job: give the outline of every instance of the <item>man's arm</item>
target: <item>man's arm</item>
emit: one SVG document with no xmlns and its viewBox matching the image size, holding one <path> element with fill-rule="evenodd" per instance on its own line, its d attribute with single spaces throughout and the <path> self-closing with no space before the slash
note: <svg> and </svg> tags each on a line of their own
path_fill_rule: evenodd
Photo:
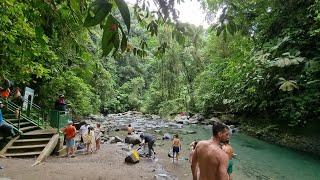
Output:
<svg viewBox="0 0 320 180">
<path fill-rule="evenodd" d="M 220 161 L 218 170 L 217 175 L 218 179 L 221 180 L 229 180 L 229 176 L 227 172 L 228 167 L 228 163 L 229 159 L 227 154 L 225 153 L 219 153 L 221 154 L 220 157 Z"/>
<path fill-rule="evenodd" d="M 193 180 L 197 180 L 197 174 L 198 158 L 198 151 L 197 153 L 198 149 L 198 145 L 195 149 L 191 158 L 192 158 L 191 171 L 192 169 Z"/>
</svg>

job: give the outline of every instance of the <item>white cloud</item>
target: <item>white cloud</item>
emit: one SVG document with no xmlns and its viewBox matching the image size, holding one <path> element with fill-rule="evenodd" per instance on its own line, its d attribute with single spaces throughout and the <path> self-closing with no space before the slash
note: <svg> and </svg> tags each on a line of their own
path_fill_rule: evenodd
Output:
<svg viewBox="0 0 320 180">
<path fill-rule="evenodd" d="M 202 11 L 200 3 L 196 0 L 184 0 L 186 1 L 179 3 L 181 4 L 176 4 L 176 7 L 179 12 L 180 12 L 179 17 L 179 21 L 186 23 L 195 24 L 193 25 L 199 26 L 201 25 L 206 28 L 207 27 L 209 26 L 207 22 L 205 20 L 205 13 Z M 136 0 L 124 0 L 128 3 L 132 5 L 136 4 Z M 156 9 L 151 7 L 153 6 L 154 7 L 153 1 L 151 0 L 149 0 L 150 2 L 151 9 Z"/>
<path fill-rule="evenodd" d="M 209 26 L 207 22 L 205 20 L 205 13 L 202 11 L 201 6 L 199 2 L 195 0 L 186 0 L 186 1 L 182 3 L 177 5 L 177 8 L 179 11 L 180 12 L 179 19 L 181 22 L 186 22 L 198 26 L 203 25 L 201 26 L 207 27 Z"/>
</svg>

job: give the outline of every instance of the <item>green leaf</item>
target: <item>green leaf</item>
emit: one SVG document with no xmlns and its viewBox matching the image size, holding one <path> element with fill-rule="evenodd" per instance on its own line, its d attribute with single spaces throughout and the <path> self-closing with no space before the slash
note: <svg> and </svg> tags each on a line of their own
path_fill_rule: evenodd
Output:
<svg viewBox="0 0 320 180">
<path fill-rule="evenodd" d="M 234 34 L 236 31 L 236 24 L 232 21 L 230 21 L 227 27 L 228 29 L 228 31 L 231 35 L 235 35 Z"/>
<path fill-rule="evenodd" d="M 103 54 L 104 56 L 109 54 L 114 46 L 113 40 L 114 41 L 116 37 L 117 35 L 118 37 L 118 25 L 119 25 L 115 18 L 111 15 L 109 15 L 105 24 L 103 28 L 102 44 Z"/>
<path fill-rule="evenodd" d="M 106 16 L 110 13 L 112 8 L 112 4 L 108 2 L 105 0 L 96 0 L 96 1 L 92 3 L 90 7 L 86 18 L 84 22 L 84 26 L 88 27 L 97 25 L 98 24 L 104 20 Z"/>
<path fill-rule="evenodd" d="M 127 26 L 128 34 L 130 31 L 130 13 L 127 5 L 125 1 L 123 0 L 115 0 L 115 2 L 117 5 L 123 19 L 125 24 Z"/>
<path fill-rule="evenodd" d="M 124 52 L 126 50 L 127 46 L 127 44 L 128 40 L 126 35 L 123 30 L 122 26 L 119 26 L 122 34 L 121 47 L 122 52 Z"/>
<path fill-rule="evenodd" d="M 114 53 L 117 52 L 118 48 L 119 49 L 120 42 L 119 35 L 118 30 L 114 37 L 113 43 L 114 47 L 115 48 Z"/>
<path fill-rule="evenodd" d="M 224 29 L 224 25 L 217 28 L 217 36 L 221 36 L 220 35 Z"/>
</svg>

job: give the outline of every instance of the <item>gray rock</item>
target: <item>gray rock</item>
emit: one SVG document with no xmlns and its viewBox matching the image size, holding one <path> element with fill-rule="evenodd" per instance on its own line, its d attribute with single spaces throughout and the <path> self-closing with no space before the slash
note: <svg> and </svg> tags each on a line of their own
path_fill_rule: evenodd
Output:
<svg viewBox="0 0 320 180">
<path fill-rule="evenodd" d="M 135 134 L 133 135 L 127 135 L 125 138 L 125 143 L 130 144 L 137 145 L 135 144 L 140 144 L 141 143 L 141 139 L 140 139 L 139 135 Z"/>
<path fill-rule="evenodd" d="M 200 122 L 206 119 L 204 117 L 203 115 L 198 113 L 199 114 L 196 114 L 189 119 L 192 123 L 192 121 L 196 121 Z"/>
<path fill-rule="evenodd" d="M 174 178 L 173 178 L 169 175 L 162 173 L 160 174 L 156 174 L 154 177 L 155 180 L 174 180 Z"/>
<path fill-rule="evenodd" d="M 213 122 L 217 122 L 221 123 L 221 120 L 220 119 L 216 117 L 212 117 L 210 120 L 213 124 Z"/>
<path fill-rule="evenodd" d="M 123 141 L 120 137 L 116 136 L 115 137 L 111 137 L 109 141 L 110 144 L 118 143 L 119 142 L 123 142 Z"/>
<path fill-rule="evenodd" d="M 187 134 L 195 134 L 197 132 L 193 131 L 186 131 Z"/>
<path fill-rule="evenodd" d="M 163 131 L 159 130 L 153 130 L 157 133 L 161 133 Z"/>
<path fill-rule="evenodd" d="M 172 139 L 172 135 L 168 133 L 165 133 L 162 138 L 164 140 L 171 140 Z"/>
</svg>

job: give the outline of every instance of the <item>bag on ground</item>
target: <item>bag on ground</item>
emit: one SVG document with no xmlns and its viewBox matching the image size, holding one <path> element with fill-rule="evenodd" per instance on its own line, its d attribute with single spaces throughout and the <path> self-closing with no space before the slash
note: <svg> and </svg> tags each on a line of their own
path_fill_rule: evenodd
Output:
<svg viewBox="0 0 320 180">
<path fill-rule="evenodd" d="M 127 155 L 126 159 L 125 157 L 125 162 L 130 163 L 138 163 L 140 159 L 139 156 L 138 152 L 135 150 L 131 150 Z"/>
</svg>

